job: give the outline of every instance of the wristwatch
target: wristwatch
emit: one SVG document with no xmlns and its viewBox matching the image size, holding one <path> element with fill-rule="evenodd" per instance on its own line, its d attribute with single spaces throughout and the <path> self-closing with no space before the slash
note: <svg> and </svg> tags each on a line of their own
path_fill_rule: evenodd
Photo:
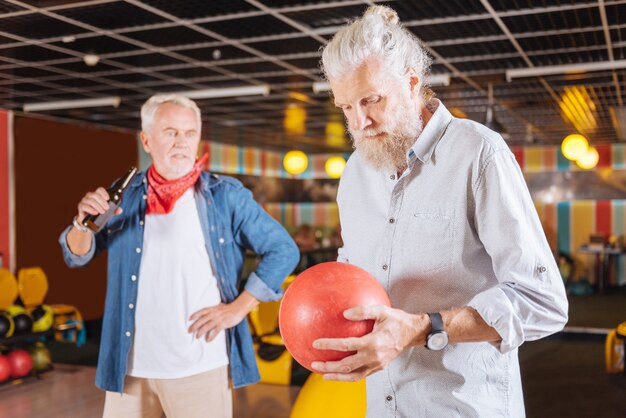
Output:
<svg viewBox="0 0 626 418">
<path fill-rule="evenodd" d="M 448 344 L 448 335 L 444 328 L 443 320 L 440 313 L 428 313 L 431 323 L 431 331 L 426 339 L 426 347 L 430 350 L 436 351 L 444 349 Z"/>
</svg>

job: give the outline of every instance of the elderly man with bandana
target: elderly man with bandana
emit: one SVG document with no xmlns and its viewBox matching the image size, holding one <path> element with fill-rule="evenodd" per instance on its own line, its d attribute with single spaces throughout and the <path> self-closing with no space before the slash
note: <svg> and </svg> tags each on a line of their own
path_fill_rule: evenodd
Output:
<svg viewBox="0 0 626 418">
<path fill-rule="evenodd" d="M 103 187 L 87 193 L 79 203 L 74 223 L 62 233 L 59 241 L 67 264 L 72 267 L 85 266 L 99 251 L 108 250 L 108 282 L 96 384 L 106 392 L 104 417 L 161 417 L 163 411 L 169 417 L 232 417 L 232 398 L 229 376 L 235 388 L 257 382 L 259 378 L 251 337 L 245 316 L 260 301 L 277 300 L 281 294 L 281 284 L 298 262 L 299 252 L 289 234 L 254 201 L 251 194 L 238 180 L 202 171 L 207 155 L 195 161 L 201 130 L 201 112 L 193 101 L 178 95 L 157 95 L 150 98 L 141 109 L 142 127 L 141 142 L 153 161 L 147 172 L 135 176 L 124 195 L 121 206 L 105 228 L 95 234 L 80 224 L 85 216 L 103 214 L 108 208 L 108 194 Z M 242 291 L 240 281 L 246 248 L 262 256 L 256 271 L 250 274 Z"/>
</svg>

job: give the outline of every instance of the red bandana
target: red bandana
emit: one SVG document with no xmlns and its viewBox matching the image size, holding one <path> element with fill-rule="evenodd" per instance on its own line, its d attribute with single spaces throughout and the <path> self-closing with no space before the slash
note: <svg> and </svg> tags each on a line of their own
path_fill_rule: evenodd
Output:
<svg viewBox="0 0 626 418">
<path fill-rule="evenodd" d="M 148 181 L 147 208 L 145 214 L 167 214 L 173 209 L 176 202 L 190 187 L 194 185 L 201 173 L 204 164 L 208 159 L 208 154 L 204 154 L 201 158 L 196 161 L 193 168 L 189 173 L 182 177 L 174 180 L 167 180 L 157 173 L 154 165 L 151 165 L 147 173 Z"/>
</svg>

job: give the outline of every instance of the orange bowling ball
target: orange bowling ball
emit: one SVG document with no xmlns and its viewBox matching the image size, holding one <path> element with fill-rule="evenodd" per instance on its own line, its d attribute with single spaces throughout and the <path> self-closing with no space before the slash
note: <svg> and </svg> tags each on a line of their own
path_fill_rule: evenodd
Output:
<svg viewBox="0 0 626 418">
<path fill-rule="evenodd" d="M 279 312 L 279 325 L 282 338 L 287 349 L 298 363 L 312 371 L 311 362 L 316 361 L 337 361 L 355 353 L 330 350 L 320 350 L 313 348 L 312 343 L 319 338 L 335 338 L 360 337 L 372 331 L 374 324 L 373 320 L 352 321 L 344 318 L 343 313 L 347 309 L 358 306 L 390 305 L 390 301 L 384 289 L 372 275 L 360 268 L 349 264 L 337 262 L 326 262 L 314 266 L 300 273 L 287 290 L 282 299 Z"/>
</svg>

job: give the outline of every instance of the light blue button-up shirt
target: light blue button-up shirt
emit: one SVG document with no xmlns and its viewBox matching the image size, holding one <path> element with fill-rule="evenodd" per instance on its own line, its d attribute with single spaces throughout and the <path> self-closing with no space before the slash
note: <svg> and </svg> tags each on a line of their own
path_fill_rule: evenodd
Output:
<svg viewBox="0 0 626 418">
<path fill-rule="evenodd" d="M 285 229 L 267 214 L 252 198 L 252 193 L 234 179 L 203 172 L 195 186 L 195 199 L 208 254 L 223 302 L 228 303 L 236 299 L 240 292 L 241 277 L 246 248 L 263 257 L 255 271 L 247 278 L 245 289 L 260 301 L 278 300 L 282 294 L 281 283 L 294 269 L 299 259 L 299 250 Z M 101 251 L 108 250 L 107 289 L 100 350 L 95 384 L 103 390 L 122 392 L 135 323 L 135 310 L 128 307 L 136 304 L 143 238 L 147 188 L 144 173 L 139 173 L 132 181 L 122 200 L 123 214 L 112 218 L 102 231 L 95 235 L 89 252 L 83 256 L 75 256 L 68 248 L 66 238 L 71 226 L 62 233 L 59 239 L 66 263 L 71 267 L 79 267 L 86 264 Z M 257 382 L 259 377 L 248 321 L 244 320 L 236 326 L 227 330 L 227 338 L 230 372 L 234 386 L 238 387 Z"/>
<path fill-rule="evenodd" d="M 363 160 L 358 151 L 352 155 L 341 178 L 338 200 L 344 246 L 340 251 L 339 260 L 360 266 L 375 276 L 388 292 L 393 307 L 412 313 L 436 312 L 466 306 L 472 306 L 502 337 L 501 343 L 453 343 L 441 351 L 430 351 L 424 347 L 414 347 L 406 350 L 385 369 L 367 378 L 368 417 L 521 417 L 525 415 L 517 349 L 524 342 L 538 339 L 560 330 L 566 322 L 568 305 L 563 283 L 518 164 L 500 135 L 473 121 L 455 118 L 437 99 L 427 104 L 434 112 L 407 156 L 408 167 L 398 180 L 396 173 L 378 171 Z"/>
</svg>

